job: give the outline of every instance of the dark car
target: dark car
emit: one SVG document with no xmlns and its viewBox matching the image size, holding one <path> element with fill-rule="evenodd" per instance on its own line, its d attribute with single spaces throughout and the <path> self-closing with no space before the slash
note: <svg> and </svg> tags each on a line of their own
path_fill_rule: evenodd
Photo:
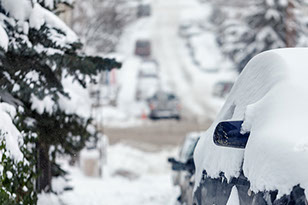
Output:
<svg viewBox="0 0 308 205">
<path fill-rule="evenodd" d="M 306 118 L 308 111 L 308 83 L 306 78 L 308 49 L 304 48 L 298 49 L 279 49 L 265 52 L 254 57 L 247 65 L 235 83 L 222 109 L 209 129 L 200 137 L 194 153 L 194 160 L 196 169 L 195 174 L 194 205 L 224 205 L 228 204 L 245 205 L 307 205 L 308 173 L 307 169 L 308 159 L 307 148 L 308 136 L 306 130 Z"/>
<path fill-rule="evenodd" d="M 147 17 L 150 16 L 152 11 L 151 6 L 150 4 L 140 4 L 138 7 L 137 13 L 137 17 L 139 18 L 143 17 Z"/>
<path fill-rule="evenodd" d="M 195 169 L 193 159 L 193 153 L 196 145 L 200 137 L 200 133 L 196 132 L 192 132 L 194 133 L 189 133 L 185 138 L 183 145 L 181 147 L 179 155 L 177 159 L 173 158 L 169 158 L 168 160 L 172 165 L 172 170 L 174 171 L 173 176 L 173 182 L 175 186 L 179 186 L 180 188 L 180 195 L 177 200 L 180 204 L 192 204 L 193 202 L 193 197 L 194 177 L 193 178 Z"/>
<path fill-rule="evenodd" d="M 154 120 L 159 119 L 174 118 L 179 120 L 180 118 L 180 104 L 179 100 L 174 94 L 166 92 L 160 90 L 152 97 L 148 99 L 148 102 L 150 110 L 150 116 L 149 114 L 150 119 Z"/>
<path fill-rule="evenodd" d="M 142 57 L 150 57 L 151 55 L 151 42 L 148 40 L 138 40 L 136 41 L 135 50 L 135 55 Z"/>
</svg>

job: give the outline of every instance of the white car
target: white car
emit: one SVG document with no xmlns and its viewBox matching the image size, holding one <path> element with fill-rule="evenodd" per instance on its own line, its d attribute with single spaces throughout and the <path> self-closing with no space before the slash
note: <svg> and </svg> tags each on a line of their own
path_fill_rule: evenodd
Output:
<svg viewBox="0 0 308 205">
<path fill-rule="evenodd" d="M 158 91 L 160 83 L 159 82 L 159 73 L 158 64 L 154 61 L 148 61 L 150 60 L 142 62 L 142 63 L 139 68 L 136 95 L 136 100 L 139 101 L 144 101 L 150 98 Z"/>
<path fill-rule="evenodd" d="M 308 136 L 307 132 L 308 104 L 308 48 L 288 48 L 268 51 L 258 55 L 249 62 L 235 83 L 222 109 L 213 124 L 201 137 L 195 149 L 194 158 L 196 168 L 194 197 L 196 205 L 212 205 L 239 204 L 252 205 L 256 204 L 269 205 L 307 205 L 308 187 Z"/>
</svg>

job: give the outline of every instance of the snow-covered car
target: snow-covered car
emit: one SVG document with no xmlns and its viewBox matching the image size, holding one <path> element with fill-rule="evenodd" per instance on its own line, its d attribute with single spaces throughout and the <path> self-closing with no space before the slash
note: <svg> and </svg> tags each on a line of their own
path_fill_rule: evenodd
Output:
<svg viewBox="0 0 308 205">
<path fill-rule="evenodd" d="M 149 118 L 154 120 L 159 119 L 174 118 L 179 120 L 181 116 L 180 115 L 180 104 L 179 100 L 174 94 L 166 92 L 159 90 L 160 91 L 156 92 L 154 96 L 148 99 L 148 103 L 150 108 L 150 111 Z"/>
<path fill-rule="evenodd" d="M 201 136 L 194 153 L 194 160 L 196 168 L 195 176 L 194 203 L 198 205 L 223 205 L 227 204 L 238 205 L 251 205 L 255 204 L 270 205 L 307 205 L 308 187 L 308 136 L 306 131 L 308 112 L 308 83 L 307 79 L 308 73 L 308 48 L 294 48 L 292 49 L 280 49 L 268 51 L 258 55 L 249 62 L 235 83 L 224 105 L 216 119 L 209 129 Z"/>
<path fill-rule="evenodd" d="M 152 97 L 159 89 L 159 81 L 158 64 L 154 61 L 151 60 L 147 61 L 143 61 L 139 68 L 137 85 L 136 94 L 136 100 L 139 101 L 144 101 Z"/>
<path fill-rule="evenodd" d="M 196 145 L 200 137 L 200 133 L 196 132 L 192 132 L 192 133 L 187 134 L 183 143 L 180 150 L 178 159 L 173 158 L 169 158 L 168 161 L 172 164 L 173 176 L 173 184 L 180 187 L 180 195 L 178 198 L 178 202 L 181 204 L 192 204 L 193 200 L 192 196 L 194 184 L 194 177 L 193 177 L 195 169 L 193 161 L 193 153 Z"/>
<path fill-rule="evenodd" d="M 138 83 L 136 93 L 136 100 L 139 101 L 144 101 L 154 96 L 154 95 L 159 89 L 159 82 L 157 78 L 155 77 L 151 77 L 153 78 L 140 78 L 138 79 Z"/>
<path fill-rule="evenodd" d="M 152 60 L 147 60 L 143 62 L 142 63 L 139 69 L 138 78 L 159 78 L 158 67 L 158 63 L 156 61 Z"/>
</svg>

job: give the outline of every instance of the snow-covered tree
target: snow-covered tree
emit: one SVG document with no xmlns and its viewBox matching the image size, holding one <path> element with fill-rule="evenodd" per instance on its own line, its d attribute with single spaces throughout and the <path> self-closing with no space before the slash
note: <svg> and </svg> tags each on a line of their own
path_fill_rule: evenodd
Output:
<svg viewBox="0 0 308 205">
<path fill-rule="evenodd" d="M 303 14 L 301 11 L 301 6 L 306 3 L 302 0 L 255 0 L 257 1 L 251 2 L 249 7 L 245 9 L 243 16 L 240 18 L 228 18 L 219 29 L 219 35 L 218 40 L 224 53 L 228 55 L 238 66 L 239 71 L 241 71 L 250 59 L 257 54 L 266 50 L 285 47 L 305 46 L 307 45 L 307 41 L 305 37 L 308 33 L 307 26 L 307 18 L 304 18 Z"/>
<path fill-rule="evenodd" d="M 88 127 L 91 120 L 89 112 L 85 87 L 90 82 L 94 82 L 95 76 L 102 71 L 120 67 L 120 64 L 113 59 L 106 59 L 99 57 L 87 56 L 80 52 L 81 44 L 76 34 L 52 12 L 56 7 L 58 3 L 73 3 L 68 0 L 0 0 L 0 74 L 1 100 L 24 109 L 14 119 L 15 124 L 20 131 L 24 142 L 19 143 L 24 158 L 19 162 L 9 157 L 2 158 L 2 164 L 5 170 L 16 174 L 10 177 L 2 178 L 2 186 L 0 186 L 0 193 L 6 196 L 2 198 L 9 201 L 1 204 L 35 204 L 35 186 L 32 181 L 38 177 L 36 185 L 37 191 L 51 191 L 51 176 L 60 174 L 61 168 L 56 163 L 56 154 L 63 154 L 74 155 L 85 146 L 86 142 L 95 136 Z M 0 149 L 5 154 L 7 149 L 7 142 L 3 140 Z"/>
<path fill-rule="evenodd" d="M 136 6 L 133 1 L 129 0 L 89 0 L 85 1 L 81 0 L 76 0 L 75 3 L 73 12 L 72 27 L 74 31 L 78 34 L 87 48 L 87 52 L 100 53 L 114 52 L 125 27 L 129 23 L 135 19 L 136 15 Z"/>
</svg>

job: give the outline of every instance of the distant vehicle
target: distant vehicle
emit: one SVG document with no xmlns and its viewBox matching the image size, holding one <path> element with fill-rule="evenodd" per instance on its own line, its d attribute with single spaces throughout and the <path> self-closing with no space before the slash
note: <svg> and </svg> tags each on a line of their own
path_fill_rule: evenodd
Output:
<svg viewBox="0 0 308 205">
<path fill-rule="evenodd" d="M 220 98 L 225 98 L 230 92 L 233 86 L 234 82 L 226 81 L 219 81 L 221 82 L 217 82 L 214 86 L 213 92 L 213 96 Z"/>
<path fill-rule="evenodd" d="M 308 181 L 307 168 L 308 160 L 307 149 L 308 136 L 306 130 L 308 109 L 307 105 L 308 99 L 308 85 L 307 76 L 308 48 L 290 48 L 288 49 L 278 49 L 265 52 L 254 57 L 247 65 L 235 83 L 224 105 L 216 119 L 208 130 L 201 136 L 194 153 L 194 161 L 196 166 L 195 179 L 194 205 L 224 205 L 229 204 L 252 205 L 307 205 Z"/>
<path fill-rule="evenodd" d="M 180 188 L 180 196 L 178 197 L 178 201 L 180 204 L 184 204 L 189 205 L 193 204 L 193 197 L 194 177 L 195 168 L 193 158 L 193 153 L 195 149 L 195 147 L 200 137 L 200 133 L 194 132 L 193 133 L 189 133 L 185 138 L 183 145 L 181 147 L 178 159 L 173 158 L 169 158 L 168 160 L 172 165 L 172 170 L 174 171 L 173 176 L 173 182 L 175 186 L 179 186 Z"/>
<path fill-rule="evenodd" d="M 145 4 L 143 3 L 138 6 L 137 15 L 138 18 L 151 16 L 151 11 L 152 13 L 151 5 L 149 4 Z"/>
<path fill-rule="evenodd" d="M 150 108 L 150 113 L 149 118 L 155 120 L 157 119 L 174 118 L 178 120 L 181 118 L 180 113 L 180 104 L 179 100 L 174 94 L 165 92 L 163 91 L 158 91 L 154 96 L 148 99 L 148 103 Z"/>
<path fill-rule="evenodd" d="M 193 36 L 198 35 L 202 33 L 202 30 L 198 24 L 198 23 L 191 21 L 188 21 L 181 23 L 178 29 L 178 33 L 180 37 L 184 38 L 188 38 Z"/>
<path fill-rule="evenodd" d="M 150 98 L 156 93 L 159 88 L 159 82 L 157 78 L 139 78 L 138 81 L 136 95 L 136 100 L 139 101 L 145 101 Z"/>
<path fill-rule="evenodd" d="M 145 60 L 147 61 L 143 61 L 139 69 L 138 77 L 141 78 L 159 78 L 158 75 L 159 75 L 158 70 L 158 63 L 156 61 L 152 60 Z"/>
<path fill-rule="evenodd" d="M 137 85 L 136 98 L 137 101 L 141 101 L 141 100 L 145 101 L 150 98 L 158 91 L 159 87 L 159 78 L 158 65 L 156 61 L 152 60 L 146 60 L 141 63 L 141 64 L 139 68 Z"/>
<path fill-rule="evenodd" d="M 151 42 L 148 40 L 138 40 L 136 41 L 135 50 L 135 55 L 142 57 L 150 57 L 151 55 Z"/>
</svg>

